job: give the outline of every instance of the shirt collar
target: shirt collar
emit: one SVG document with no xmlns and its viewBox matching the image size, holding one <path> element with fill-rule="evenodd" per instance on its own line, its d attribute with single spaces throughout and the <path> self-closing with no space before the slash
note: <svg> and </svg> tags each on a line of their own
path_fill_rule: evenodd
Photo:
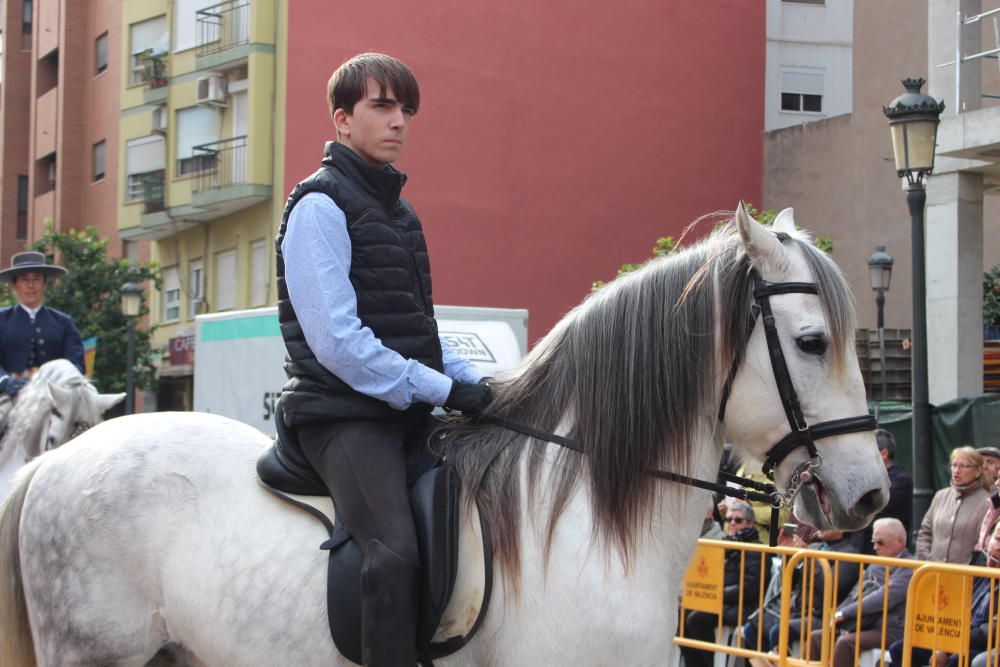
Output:
<svg viewBox="0 0 1000 667">
<path fill-rule="evenodd" d="M 23 304 L 19 303 L 18 305 L 28 313 L 30 318 L 33 320 L 36 318 L 37 314 L 43 306 L 38 307 L 33 309 Z"/>
</svg>

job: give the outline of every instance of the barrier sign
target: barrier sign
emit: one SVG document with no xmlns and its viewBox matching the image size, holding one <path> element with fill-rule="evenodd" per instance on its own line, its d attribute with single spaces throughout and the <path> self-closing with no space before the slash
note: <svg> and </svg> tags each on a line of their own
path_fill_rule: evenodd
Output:
<svg viewBox="0 0 1000 667">
<path fill-rule="evenodd" d="M 964 575 L 951 573 L 938 573 L 924 575 L 917 584 L 915 617 L 912 638 L 912 646 L 928 649 L 936 649 L 951 653 L 963 653 L 967 650 L 968 638 L 968 629 L 971 618 L 972 591 L 972 578 Z"/>
<path fill-rule="evenodd" d="M 684 587 L 682 601 L 682 608 L 718 614 L 722 614 L 724 587 L 724 564 L 725 558 L 724 549 L 712 546 L 698 545 L 693 555 L 684 579 Z"/>
</svg>

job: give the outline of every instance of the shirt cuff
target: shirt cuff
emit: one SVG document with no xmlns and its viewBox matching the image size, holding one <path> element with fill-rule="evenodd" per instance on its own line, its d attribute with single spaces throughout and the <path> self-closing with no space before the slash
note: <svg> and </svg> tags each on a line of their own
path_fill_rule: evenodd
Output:
<svg viewBox="0 0 1000 667">
<path fill-rule="evenodd" d="M 435 406 L 444 406 L 453 386 L 453 381 L 445 375 L 423 365 L 418 365 L 419 370 L 416 377 L 411 380 L 413 387 L 413 397 L 415 401 L 428 403 Z"/>
</svg>

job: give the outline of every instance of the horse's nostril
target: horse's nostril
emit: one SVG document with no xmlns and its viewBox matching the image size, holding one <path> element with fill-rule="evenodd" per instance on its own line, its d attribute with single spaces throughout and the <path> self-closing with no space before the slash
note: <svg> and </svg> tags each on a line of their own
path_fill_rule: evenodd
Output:
<svg viewBox="0 0 1000 667">
<path fill-rule="evenodd" d="M 880 510 L 885 504 L 886 500 L 881 489 L 872 489 L 860 498 L 856 506 L 856 510 L 859 515 L 863 516 L 872 514 Z"/>
</svg>

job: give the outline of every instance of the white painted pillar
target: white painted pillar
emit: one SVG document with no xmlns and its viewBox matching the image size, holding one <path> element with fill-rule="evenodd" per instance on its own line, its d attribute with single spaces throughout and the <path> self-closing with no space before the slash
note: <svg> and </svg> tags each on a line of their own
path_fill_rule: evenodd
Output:
<svg viewBox="0 0 1000 667">
<path fill-rule="evenodd" d="M 982 308 L 983 254 L 983 180 L 980 174 L 969 172 L 953 172 L 931 176 L 927 183 L 926 236 L 927 321 L 929 396 L 930 403 L 936 405 L 958 397 L 982 393 L 983 353 Z"/>
</svg>

